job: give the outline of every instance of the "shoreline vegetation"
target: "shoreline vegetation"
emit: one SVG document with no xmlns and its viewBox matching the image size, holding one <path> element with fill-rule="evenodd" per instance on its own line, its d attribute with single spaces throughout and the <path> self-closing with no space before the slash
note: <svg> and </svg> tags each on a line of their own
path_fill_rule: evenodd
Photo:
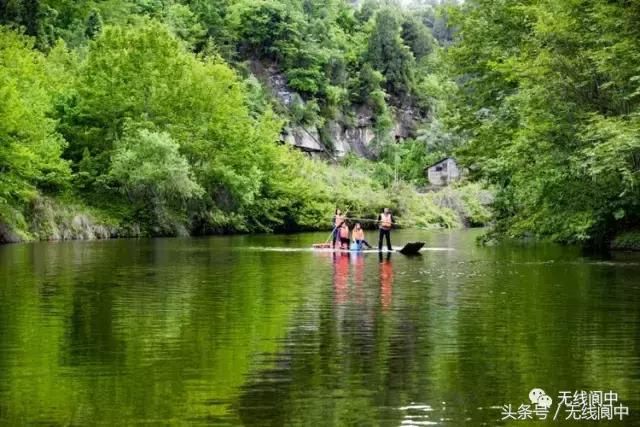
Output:
<svg viewBox="0 0 640 427">
<path fill-rule="evenodd" d="M 610 2 L 486 1 L 403 2 L 368 0 L 356 6 L 343 0 L 180 0 L 38 1 L 16 0 L 0 4 L 0 242 L 140 236 L 170 236 L 329 229 L 330 214 L 337 206 L 365 218 L 373 218 L 384 206 L 391 208 L 405 227 L 450 227 L 492 225 L 487 239 L 530 238 L 624 249 L 637 248 L 640 205 L 640 77 L 637 72 L 640 9 L 631 4 Z M 452 155 L 466 172 L 464 180 L 440 191 L 419 192 L 426 185 L 425 166 Z M 285 129 L 314 129 L 326 155 L 322 161 L 285 144 Z M 343 129 L 342 142 L 353 143 L 351 153 L 338 160 L 334 130 Z M 277 85 L 252 74 L 252 65 L 268 64 Z M 343 136 L 357 134 L 356 143 Z"/>
<path fill-rule="evenodd" d="M 0 226 L 0 243 L 13 243 L 35 241 L 93 240 L 140 237 L 179 237 L 220 234 L 240 234 L 244 233 L 322 231 L 331 230 L 331 216 L 326 214 L 314 224 L 309 224 L 303 227 L 284 224 L 274 229 L 241 229 L 227 228 L 208 233 L 199 233 L 189 229 L 188 224 L 182 223 L 165 224 L 164 228 L 150 229 L 139 223 L 124 222 L 108 213 L 68 200 L 59 200 L 41 196 L 30 204 L 27 214 L 29 220 L 24 229 L 12 230 Z M 491 218 L 490 203 L 494 194 L 477 184 L 468 183 L 434 192 L 420 193 L 405 183 L 401 183 L 388 190 L 380 189 L 369 192 L 367 200 L 342 200 L 349 205 L 349 216 L 371 221 L 364 221 L 364 228 L 372 226 L 381 206 L 385 206 L 385 200 L 398 205 L 397 215 L 399 228 L 418 228 L 425 229 L 479 227 L 486 225 Z M 332 207 L 331 202 L 327 200 L 326 205 Z"/>
</svg>

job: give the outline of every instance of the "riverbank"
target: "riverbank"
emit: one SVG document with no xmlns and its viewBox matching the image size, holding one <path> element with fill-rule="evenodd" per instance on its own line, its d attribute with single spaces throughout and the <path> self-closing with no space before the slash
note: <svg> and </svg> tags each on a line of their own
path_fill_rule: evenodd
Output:
<svg viewBox="0 0 640 427">
<path fill-rule="evenodd" d="M 129 237 L 148 237 L 229 234 L 264 232 L 289 232 L 330 230 L 333 205 L 328 199 L 316 200 L 317 205 L 325 207 L 322 211 L 318 208 L 316 220 L 310 219 L 305 223 L 294 221 L 270 228 L 239 226 L 232 222 L 221 228 L 199 229 L 196 223 L 188 220 L 193 214 L 184 217 L 166 218 L 163 224 L 151 221 L 136 220 L 136 211 L 108 211 L 103 207 L 92 207 L 76 200 L 51 198 L 40 196 L 31 203 L 14 225 L 0 224 L 0 243 L 14 243 L 32 241 L 93 240 Z M 364 219 L 365 226 L 372 226 L 377 212 L 388 205 L 395 213 L 400 228 L 460 228 L 481 226 L 487 224 L 491 217 L 489 207 L 493 197 L 490 191 L 475 183 L 466 183 L 425 194 L 418 193 L 413 186 L 406 183 L 398 183 L 387 189 L 375 185 L 362 175 L 356 180 L 367 187 L 357 195 L 362 197 L 356 199 L 354 193 L 342 192 L 336 203 L 348 212 L 348 217 Z M 347 184 L 339 178 L 336 182 L 338 188 Z"/>
<path fill-rule="evenodd" d="M 611 249 L 613 250 L 636 251 L 640 251 L 640 229 L 636 229 L 634 230 L 630 230 L 619 233 L 612 241 L 610 245 Z"/>
</svg>

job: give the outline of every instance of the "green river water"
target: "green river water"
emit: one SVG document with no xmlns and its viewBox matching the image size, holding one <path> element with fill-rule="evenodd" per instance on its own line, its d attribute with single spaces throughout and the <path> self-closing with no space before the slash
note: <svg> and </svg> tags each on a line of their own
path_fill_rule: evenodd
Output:
<svg viewBox="0 0 640 427">
<path fill-rule="evenodd" d="M 638 425 L 640 406 L 640 254 L 617 254 L 609 258 L 586 255 L 576 248 L 543 244 L 484 247 L 475 246 L 476 231 L 398 231 L 393 234 L 394 245 L 421 238 L 428 246 L 419 257 L 370 253 L 357 255 L 320 253 L 307 250 L 311 243 L 325 240 L 326 233 L 308 234 L 21 244 L 0 247 L 0 425 L 9 425 L 357 425 L 526 425 L 527 421 L 503 421 L 503 405 L 528 403 L 529 390 L 538 386 L 554 399 L 553 413 L 561 391 L 614 391 L 630 414 L 614 425 Z M 563 424 L 567 414 L 561 410 L 556 421 L 547 420 L 548 425 Z"/>
</svg>

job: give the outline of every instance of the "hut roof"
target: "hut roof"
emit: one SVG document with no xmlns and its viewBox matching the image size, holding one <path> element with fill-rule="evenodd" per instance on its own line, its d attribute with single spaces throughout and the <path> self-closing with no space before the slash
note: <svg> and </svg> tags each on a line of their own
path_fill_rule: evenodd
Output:
<svg viewBox="0 0 640 427">
<path fill-rule="evenodd" d="M 456 161 L 450 156 L 443 158 L 438 161 L 433 163 L 429 165 L 424 168 L 426 170 L 439 164 L 445 161 L 450 159 Z"/>
</svg>

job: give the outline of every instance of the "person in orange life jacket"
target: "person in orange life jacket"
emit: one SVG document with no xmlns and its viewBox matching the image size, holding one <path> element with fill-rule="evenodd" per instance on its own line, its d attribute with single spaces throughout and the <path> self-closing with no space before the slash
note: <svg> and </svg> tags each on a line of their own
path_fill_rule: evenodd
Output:
<svg viewBox="0 0 640 427">
<path fill-rule="evenodd" d="M 390 237 L 390 232 L 393 227 L 395 220 L 392 215 L 388 208 L 384 208 L 383 212 L 378 216 L 379 234 L 379 242 L 378 249 L 382 251 L 383 238 L 387 237 L 386 238 L 387 248 L 390 252 L 392 249 Z"/>
<path fill-rule="evenodd" d="M 365 239 L 364 231 L 363 230 L 360 223 L 356 223 L 352 232 L 352 238 L 358 246 L 358 249 L 361 249 L 363 244 L 364 245 L 368 248 L 372 247 Z"/>
<path fill-rule="evenodd" d="M 333 218 L 334 227 L 332 235 L 332 247 L 335 248 L 336 244 L 336 240 L 338 239 L 339 235 L 339 230 L 342 225 L 345 221 L 345 217 L 340 210 L 341 209 L 336 209 L 335 214 Z"/>
<path fill-rule="evenodd" d="M 346 222 L 343 222 L 339 229 L 340 247 L 340 249 L 344 249 L 348 250 L 349 248 L 350 241 L 349 236 L 349 228 Z"/>
</svg>

